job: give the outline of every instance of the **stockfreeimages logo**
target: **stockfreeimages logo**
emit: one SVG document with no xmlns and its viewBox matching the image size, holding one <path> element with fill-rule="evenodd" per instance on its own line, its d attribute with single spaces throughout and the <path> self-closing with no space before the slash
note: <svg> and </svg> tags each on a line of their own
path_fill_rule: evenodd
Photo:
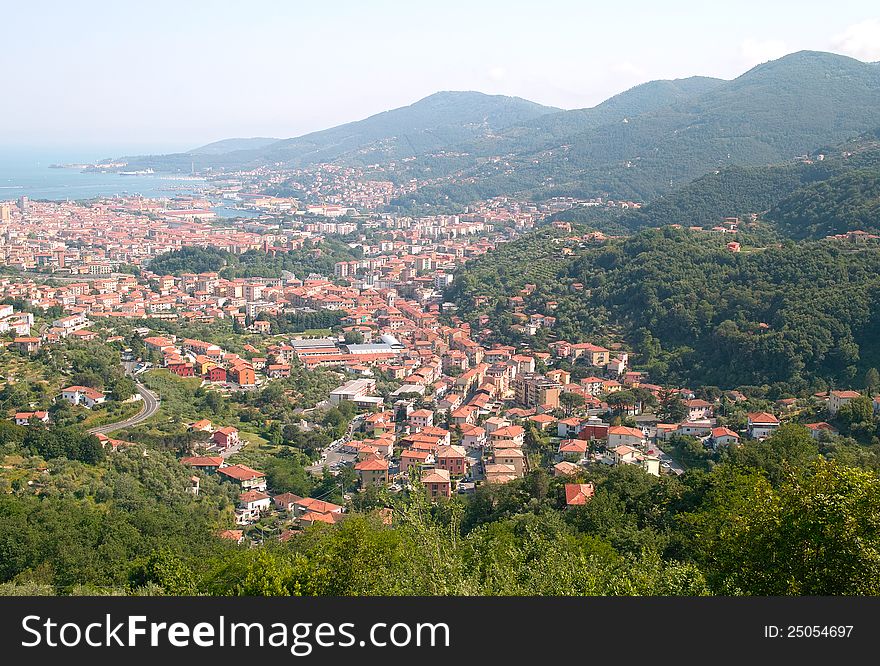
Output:
<svg viewBox="0 0 880 666">
<path fill-rule="evenodd" d="M 301 622 L 296 623 L 228 622 L 223 615 L 213 622 L 153 622 L 143 615 L 132 615 L 119 622 L 108 613 L 103 621 L 84 624 L 73 622 L 60 623 L 50 618 L 34 615 L 23 617 L 21 625 L 26 637 L 21 642 L 22 647 L 68 648 L 81 646 L 96 647 L 151 647 L 168 646 L 181 648 L 255 647 L 287 648 L 294 656 L 308 656 L 315 648 L 348 647 L 450 647 L 450 631 L 447 623 L 373 623 L 363 638 L 358 640 L 355 623 L 323 623 Z"/>
</svg>

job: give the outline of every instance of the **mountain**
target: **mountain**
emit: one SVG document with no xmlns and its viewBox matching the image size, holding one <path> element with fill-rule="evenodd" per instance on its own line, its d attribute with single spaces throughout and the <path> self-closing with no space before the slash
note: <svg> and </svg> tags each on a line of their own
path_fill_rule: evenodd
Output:
<svg viewBox="0 0 880 666">
<path fill-rule="evenodd" d="M 189 151 L 187 152 L 192 155 L 219 155 L 241 150 L 253 150 L 265 147 L 281 140 L 276 138 L 256 137 L 252 138 L 234 138 L 217 141 Z"/>
<path fill-rule="evenodd" d="M 639 85 L 612 97 L 593 107 L 547 114 L 513 125 L 497 134 L 463 147 L 466 151 L 482 155 L 502 155 L 514 152 L 522 152 L 529 146 L 536 148 L 547 148 L 578 133 L 597 128 L 610 123 L 623 122 L 633 118 L 706 93 L 725 83 L 722 79 L 695 76 L 686 79 L 652 81 Z"/>
<path fill-rule="evenodd" d="M 171 170 L 188 167 L 195 154 L 197 167 L 238 167 L 280 162 L 296 167 L 317 163 L 339 161 L 351 164 L 366 164 L 399 159 L 446 149 L 450 146 L 472 140 L 534 117 L 560 110 L 519 98 L 473 92 L 438 92 L 408 106 L 376 114 L 365 119 L 297 137 L 237 150 L 219 152 L 215 149 L 206 154 L 203 148 L 188 154 L 128 158 L 129 165 Z"/>
<path fill-rule="evenodd" d="M 803 188 L 778 202 L 767 214 L 767 218 L 775 223 L 789 235 L 795 238 L 819 238 L 858 230 L 874 234 L 880 233 L 880 169 L 859 169 Z"/>
<path fill-rule="evenodd" d="M 565 127 L 575 127 L 585 112 L 569 112 L 558 117 L 562 128 L 548 145 L 543 128 L 508 130 L 520 134 L 504 144 L 505 160 L 479 160 L 453 177 L 478 183 L 480 196 L 520 192 L 532 195 L 565 194 L 649 200 L 711 171 L 734 165 L 754 165 L 781 162 L 880 125 L 880 67 L 835 54 L 804 51 L 755 67 L 732 81 L 712 83 L 695 95 L 682 97 L 653 110 L 567 134 Z M 423 201 L 455 196 L 454 189 L 441 185 L 418 193 Z M 555 120 L 552 115 L 539 121 L 549 126 Z"/>
<path fill-rule="evenodd" d="M 394 203 L 402 207 L 425 204 L 458 205 L 494 195 L 519 194 L 538 198 L 556 195 L 597 196 L 650 201 L 702 176 L 730 168 L 780 163 L 880 126 L 880 66 L 831 53 L 803 51 L 757 66 L 731 81 L 702 77 L 650 82 L 621 93 L 592 108 L 563 111 L 518 98 L 470 92 L 439 92 L 408 106 L 380 113 L 366 119 L 298 137 L 267 143 L 219 142 L 187 154 L 128 158 L 131 166 L 188 171 L 193 160 L 198 168 L 234 168 L 276 163 L 296 167 L 325 162 L 364 166 L 397 162 L 383 177 L 434 181 Z"/>
<path fill-rule="evenodd" d="M 836 200 L 848 216 L 861 204 L 871 206 L 871 173 L 880 173 L 880 128 L 836 145 L 817 149 L 805 158 L 772 165 L 726 167 L 704 175 L 659 197 L 638 209 L 627 209 L 587 206 L 578 207 L 552 215 L 547 222 L 558 220 L 581 223 L 609 233 L 627 233 L 645 228 L 672 225 L 711 227 L 717 225 L 726 217 L 743 217 L 756 213 L 771 222 L 782 235 L 795 238 L 818 237 L 857 228 L 870 231 L 880 228 L 880 220 L 872 221 L 870 214 L 851 219 L 847 224 L 831 218 L 832 214 L 840 216 L 830 205 Z M 860 179 L 864 189 L 856 192 L 854 183 Z M 857 171 L 862 172 L 847 179 L 842 176 Z M 842 199 L 853 197 L 848 203 Z"/>
</svg>

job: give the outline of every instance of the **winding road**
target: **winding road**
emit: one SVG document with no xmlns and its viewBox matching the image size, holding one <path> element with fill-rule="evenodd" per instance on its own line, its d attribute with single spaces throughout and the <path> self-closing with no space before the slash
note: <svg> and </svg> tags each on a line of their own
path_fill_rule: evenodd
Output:
<svg viewBox="0 0 880 666">
<path fill-rule="evenodd" d="M 138 393 L 142 396 L 143 403 L 143 407 L 139 413 L 127 419 L 89 429 L 88 432 L 94 434 L 108 434 L 111 432 L 136 425 L 151 417 L 158 409 L 160 405 L 160 400 L 156 395 L 142 384 L 135 380 Z"/>
</svg>

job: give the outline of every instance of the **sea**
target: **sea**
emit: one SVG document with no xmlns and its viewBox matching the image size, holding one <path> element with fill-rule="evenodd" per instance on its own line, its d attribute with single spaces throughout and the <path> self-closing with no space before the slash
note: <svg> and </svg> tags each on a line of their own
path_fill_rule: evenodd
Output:
<svg viewBox="0 0 880 666">
<path fill-rule="evenodd" d="M 199 194 L 206 186 L 206 180 L 162 174 L 122 175 L 115 173 L 83 173 L 75 168 L 50 168 L 50 164 L 93 163 L 118 153 L 104 153 L 86 150 L 74 153 L 67 151 L 6 149 L 0 148 L 0 201 L 15 200 L 24 195 L 32 200 L 83 200 L 103 196 L 128 195 L 140 195 L 152 198 L 171 197 L 182 194 Z"/>
</svg>

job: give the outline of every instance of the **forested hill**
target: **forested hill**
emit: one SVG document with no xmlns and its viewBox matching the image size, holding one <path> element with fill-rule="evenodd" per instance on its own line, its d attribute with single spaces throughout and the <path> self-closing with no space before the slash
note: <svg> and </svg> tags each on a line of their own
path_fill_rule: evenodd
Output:
<svg viewBox="0 0 880 666">
<path fill-rule="evenodd" d="M 738 234 L 744 251 L 734 254 L 725 247 L 731 236 L 667 228 L 593 246 L 562 239 L 557 231 L 541 230 L 467 264 L 447 294 L 473 319 L 487 313 L 496 338 L 509 341 L 529 339 L 518 333 L 508 300 L 528 282 L 537 283 L 537 290 L 526 298 L 526 312 L 539 312 L 558 318 L 549 335 L 543 332 L 530 341 L 539 348 L 554 338 L 576 341 L 608 342 L 622 338 L 632 347 L 635 365 L 648 369 L 653 380 L 729 387 L 778 384 L 789 391 L 819 390 L 830 382 L 850 385 L 857 376 L 880 363 L 880 255 L 873 246 L 859 251 L 836 241 L 809 241 L 762 247 L 758 239 Z M 561 243 L 576 249 L 570 257 L 559 252 Z M 477 308 L 477 296 L 488 296 L 488 303 Z M 574 282 L 584 285 L 580 291 L 572 289 Z M 523 276 L 509 280 L 492 276 Z"/>
<path fill-rule="evenodd" d="M 355 259 L 353 252 L 348 246 L 338 240 L 327 238 L 316 244 L 307 243 L 303 248 L 271 255 L 254 249 L 239 255 L 211 247 L 188 247 L 164 253 L 151 260 L 148 266 L 149 270 L 159 275 L 179 275 L 185 273 L 217 272 L 227 279 L 254 277 L 280 277 L 283 270 L 291 272 L 299 278 L 304 278 L 313 273 L 329 276 L 333 274 L 335 262 Z"/>
<path fill-rule="evenodd" d="M 840 234 L 857 230 L 875 234 L 880 233 L 880 169 L 863 169 L 850 172 L 803 188 L 780 201 L 768 212 L 767 217 L 793 238 L 821 237 Z"/>
<path fill-rule="evenodd" d="M 816 149 L 804 160 L 761 166 L 733 166 L 705 175 L 637 209 L 619 210 L 591 207 L 574 208 L 555 215 L 549 219 L 579 222 L 598 229 L 623 232 L 674 224 L 710 228 L 719 224 L 726 217 L 744 217 L 750 214 L 763 214 L 785 236 L 819 238 L 851 229 L 876 230 L 880 224 L 872 215 L 871 181 L 880 173 L 880 130 L 874 130 L 834 146 Z"/>
</svg>

